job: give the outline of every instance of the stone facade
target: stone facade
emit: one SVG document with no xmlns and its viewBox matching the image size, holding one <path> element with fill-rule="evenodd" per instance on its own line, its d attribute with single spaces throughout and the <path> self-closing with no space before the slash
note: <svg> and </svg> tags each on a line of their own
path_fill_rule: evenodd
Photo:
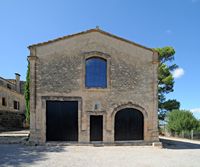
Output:
<svg viewBox="0 0 200 167">
<path fill-rule="evenodd" d="M 0 111 L 8 111 L 21 112 L 25 112 L 25 101 L 23 92 L 24 82 L 22 81 L 20 81 L 20 75 L 16 73 L 16 79 L 5 79 L 1 77 L 0 78 L 0 101 L 1 99 L 0 106 Z M 18 105 L 16 109 L 14 106 L 14 101 L 18 102 L 19 106 Z M 3 104 L 3 97 L 5 100 L 5 104 Z"/>
<path fill-rule="evenodd" d="M 51 100 L 66 101 L 77 100 L 79 105 L 78 114 L 78 143 L 90 143 L 90 115 L 103 115 L 103 143 L 114 143 L 114 128 L 115 114 L 120 110 L 126 108 L 133 108 L 139 110 L 144 115 L 144 142 L 153 142 L 158 141 L 157 112 L 157 77 L 158 55 L 155 51 L 98 29 L 93 29 L 51 41 L 30 46 L 30 54 L 29 58 L 30 66 L 30 91 L 31 95 L 30 102 L 30 106 L 31 120 L 30 125 L 31 131 L 30 136 L 30 140 L 37 143 L 46 143 L 46 101 Z M 99 57 L 107 60 L 107 88 L 103 89 L 93 88 L 88 90 L 85 86 L 85 60 L 91 57 Z M 96 103 L 100 104 L 98 110 L 94 107 Z"/>
<path fill-rule="evenodd" d="M 7 127 L 12 128 L 10 127 L 17 128 L 22 127 L 23 119 L 24 121 L 25 105 L 25 101 L 23 93 L 23 89 L 24 83 L 23 81 L 20 81 L 20 75 L 16 73 L 16 79 L 5 79 L 1 77 L 0 78 L 0 126 L 5 127 Z"/>
</svg>

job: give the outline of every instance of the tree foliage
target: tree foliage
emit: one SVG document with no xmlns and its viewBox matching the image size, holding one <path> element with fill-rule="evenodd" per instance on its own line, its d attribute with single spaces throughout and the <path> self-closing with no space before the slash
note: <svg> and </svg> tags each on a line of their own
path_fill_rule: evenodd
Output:
<svg viewBox="0 0 200 167">
<path fill-rule="evenodd" d="M 176 101 L 178 100 L 172 99 L 171 101 L 171 99 L 163 101 L 160 99 L 159 100 L 159 118 L 160 120 L 164 120 L 166 116 L 166 113 L 171 111 L 175 109 L 179 109 L 180 107 L 180 102 Z"/>
<path fill-rule="evenodd" d="M 29 87 L 30 83 L 30 64 L 28 61 L 28 65 L 26 77 L 25 90 L 25 94 L 24 92 L 25 97 L 26 107 L 26 114 L 25 112 L 26 118 L 26 122 L 29 123 L 30 121 L 30 91 Z"/>
<path fill-rule="evenodd" d="M 182 131 L 188 131 L 195 130 L 199 128 L 200 123 L 193 115 L 190 111 L 184 110 L 174 110 L 168 113 L 167 114 L 167 127 L 169 131 L 173 133 L 176 132 L 179 134 Z"/>
<path fill-rule="evenodd" d="M 159 118 L 160 120 L 164 120 L 168 111 L 172 111 L 174 109 L 179 109 L 180 107 L 180 102 L 179 102 L 175 99 L 170 100 L 166 100 L 166 94 L 167 94 L 174 91 L 173 86 L 174 88 L 174 79 L 172 73 L 178 66 L 172 62 L 174 59 L 175 50 L 171 47 L 166 47 L 162 48 L 158 48 L 154 49 L 159 53 L 159 63 L 160 61 L 158 68 L 158 94 L 159 106 L 158 104 L 159 110 Z"/>
</svg>

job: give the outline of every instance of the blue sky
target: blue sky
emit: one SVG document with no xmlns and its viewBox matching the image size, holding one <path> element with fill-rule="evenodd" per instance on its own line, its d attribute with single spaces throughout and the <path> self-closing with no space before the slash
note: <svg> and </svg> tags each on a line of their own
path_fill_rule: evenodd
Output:
<svg viewBox="0 0 200 167">
<path fill-rule="evenodd" d="M 0 76 L 7 78 L 13 78 L 15 72 L 21 73 L 23 79 L 25 79 L 27 63 L 26 59 L 29 54 L 27 46 L 33 44 L 46 41 L 55 38 L 93 28 L 97 25 L 104 30 L 119 36 L 149 47 L 155 48 L 156 47 L 172 46 L 176 49 L 175 62 L 179 65 L 180 69 L 176 73 L 175 91 L 167 97 L 174 98 L 180 101 L 182 109 L 192 109 L 194 115 L 200 118 L 200 68 L 200 55 L 199 51 L 200 45 L 200 0 L 98 0 L 47 0 L 0 0 Z"/>
</svg>

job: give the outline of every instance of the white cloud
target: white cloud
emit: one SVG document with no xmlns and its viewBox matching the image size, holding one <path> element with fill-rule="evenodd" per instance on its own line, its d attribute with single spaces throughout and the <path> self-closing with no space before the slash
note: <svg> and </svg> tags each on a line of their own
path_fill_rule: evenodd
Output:
<svg viewBox="0 0 200 167">
<path fill-rule="evenodd" d="M 200 113 L 200 108 L 195 108 L 193 109 L 189 110 L 193 113 Z"/>
<path fill-rule="evenodd" d="M 174 78 L 179 78 L 183 76 L 185 72 L 184 71 L 182 68 L 178 68 L 174 70 L 172 74 Z"/>
</svg>

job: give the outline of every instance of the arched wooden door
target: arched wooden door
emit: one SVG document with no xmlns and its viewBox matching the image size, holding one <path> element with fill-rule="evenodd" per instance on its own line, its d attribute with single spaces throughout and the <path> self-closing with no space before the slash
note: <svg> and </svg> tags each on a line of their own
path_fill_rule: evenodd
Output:
<svg viewBox="0 0 200 167">
<path fill-rule="evenodd" d="M 138 140 L 143 140 L 144 138 L 144 118 L 143 114 L 139 110 L 131 108 L 126 108 L 121 110 L 120 110 L 116 113 L 115 118 L 115 125 L 114 129 L 115 137 L 114 135 L 115 141 Z"/>
</svg>

